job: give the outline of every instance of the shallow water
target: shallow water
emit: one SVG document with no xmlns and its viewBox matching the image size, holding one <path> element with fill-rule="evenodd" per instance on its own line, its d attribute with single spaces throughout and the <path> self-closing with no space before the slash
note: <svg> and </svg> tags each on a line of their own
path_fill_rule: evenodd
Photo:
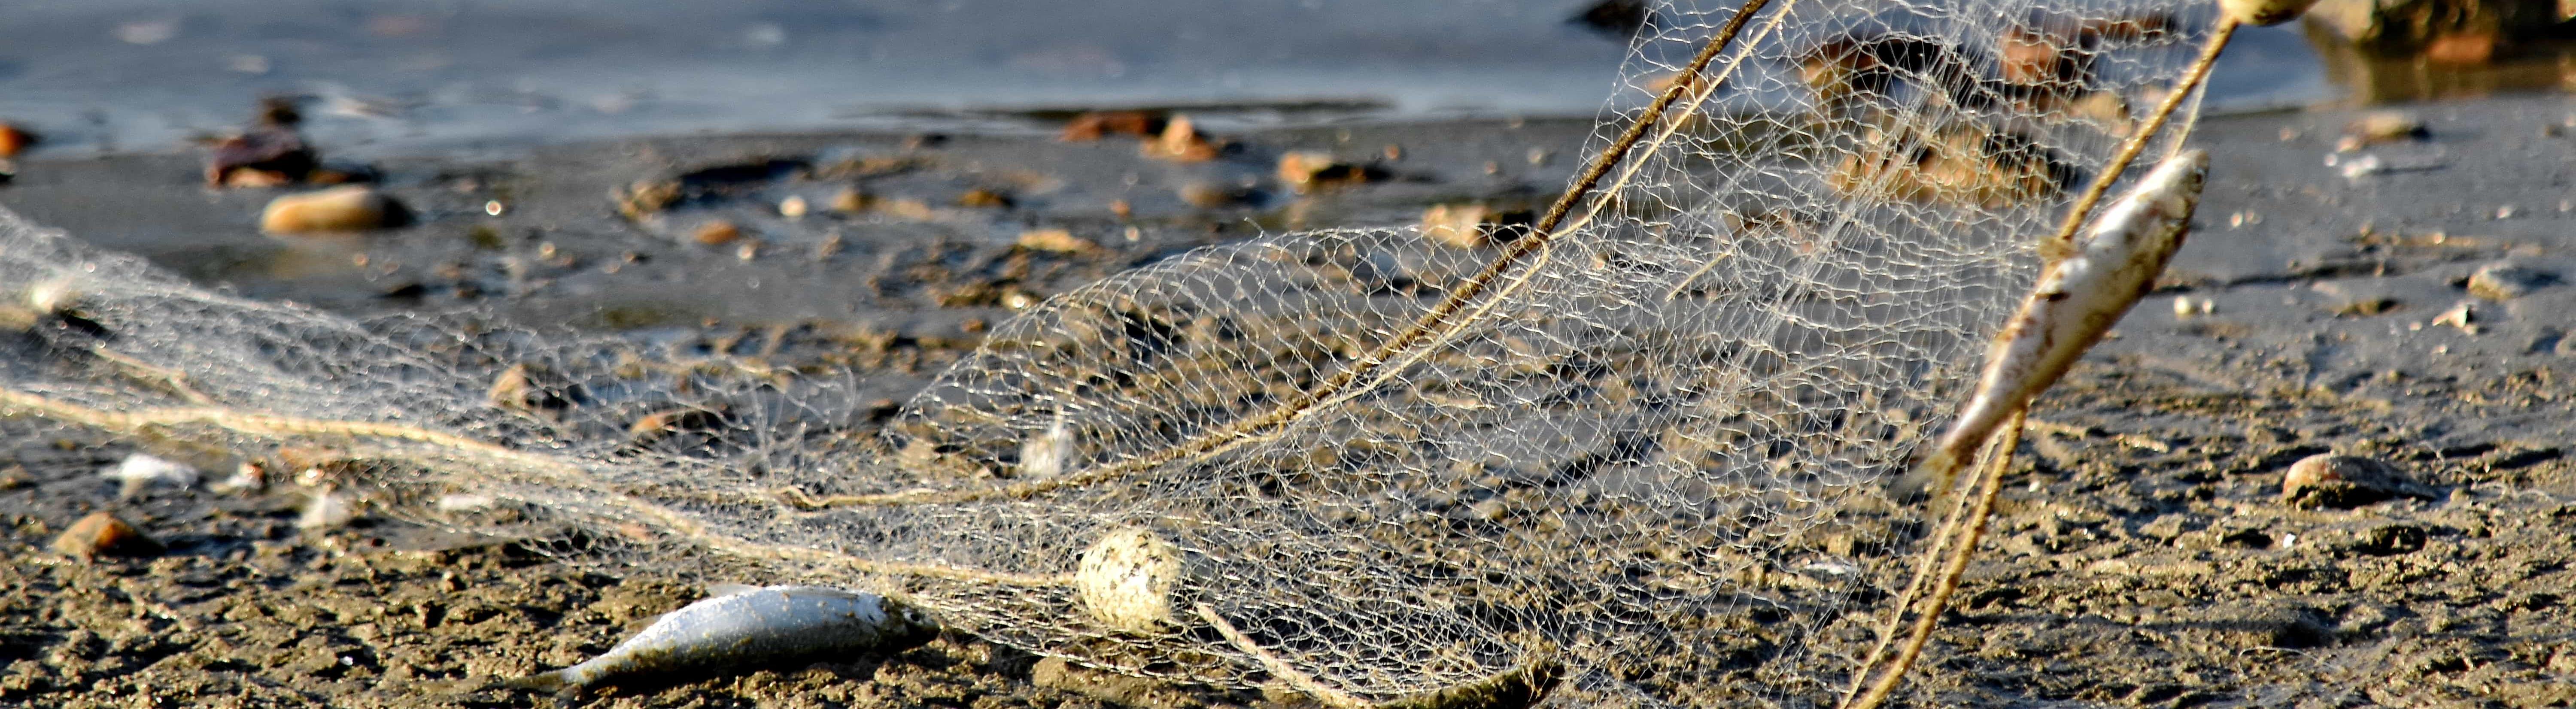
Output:
<svg viewBox="0 0 2576 709">
<path fill-rule="evenodd" d="M 391 1 L 355 3 L 315 0 L 79 1 L 16 3 L 0 28 L 0 116 L 35 124 L 63 151 L 165 150 L 189 136 L 238 126 L 256 95 L 290 92 L 318 96 L 311 132 L 323 144 L 406 151 L 642 135 L 890 127 L 994 127 L 990 110 L 1077 105 L 1225 103 L 1219 121 L 1308 123 L 1346 117 L 1590 116 L 1604 103 L 1625 53 L 1625 39 L 1567 21 L 1582 0 L 1100 0 L 1054 4 L 1016 0 L 683 2 L 678 0 Z M 2239 38 L 2212 86 L 2216 107 L 2306 103 L 2333 97 L 2320 62 L 2295 31 L 2268 27 Z"/>
</svg>

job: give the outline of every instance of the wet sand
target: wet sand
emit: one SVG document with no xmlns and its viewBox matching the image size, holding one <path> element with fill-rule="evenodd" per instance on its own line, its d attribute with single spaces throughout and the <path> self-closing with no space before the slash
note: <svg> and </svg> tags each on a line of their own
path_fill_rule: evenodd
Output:
<svg viewBox="0 0 2576 709">
<path fill-rule="evenodd" d="M 2576 102 L 2534 95 L 2405 108 L 2428 121 L 2431 142 L 2372 149 L 2389 164 L 2439 166 L 2349 179 L 2324 163 L 2350 113 L 2324 110 L 2207 118 L 2194 141 L 2216 156 L 2198 228 L 2161 288 L 2043 403 L 1985 548 L 1916 677 L 1937 703 L 2052 706 L 2565 706 L 2576 701 L 2576 454 L 2576 203 Z M 1016 294 L 1035 299 L 1185 250 L 1270 230 L 1407 222 L 1430 204 L 1474 200 L 1518 207 L 1545 200 L 1574 168 L 1589 120 L 1364 123 L 1229 133 L 1235 152 L 1205 164 L 1142 159 L 1131 140 L 1059 144 L 1032 130 L 985 135 L 777 135 L 638 140 L 372 160 L 423 223 L 354 240 L 282 240 L 252 228 L 266 190 L 205 191 L 192 154 L 24 158 L 0 205 L 252 297 L 294 300 L 354 314 L 487 307 L 514 318 L 687 341 L 783 325 L 845 347 L 886 398 L 902 399 L 1009 313 Z M 55 431 L 61 444 L 0 460 L 0 513 L 10 560 L 0 578 L 0 703 L 51 706 L 521 706 L 550 700 L 493 686 L 493 680 L 577 662 L 704 592 L 654 572 L 599 565 L 564 543 L 444 537 L 389 522 L 299 534 L 291 485 L 258 496 L 155 488 L 129 501 L 93 472 L 132 449 L 78 430 Z M 1208 706 L 1293 701 L 1098 676 L 958 636 L 900 654 L 613 691 L 585 706 Z M 2428 493 L 2348 509 L 2296 510 L 2277 501 L 2286 467 L 2323 451 L 2392 461 Z M 55 533 L 92 510 L 114 509 L 171 547 L 152 558 L 73 561 L 44 549 Z M 1303 197 L 1269 175 L 1276 155 L 1298 148 L 1381 164 L 1387 180 Z M 607 194 L 634 181 L 677 178 L 692 197 L 640 222 L 619 218 Z M 2474 271 L 2501 260 L 2554 276 L 2515 298 L 2482 300 L 2465 289 Z M 1057 227 L 1102 247 L 1072 257 L 1015 263 L 1004 255 L 1024 230 Z M 858 185 L 887 206 L 848 217 L 821 210 L 842 185 Z M 689 236 L 713 218 L 733 220 L 748 237 L 711 247 Z M 1008 197 L 1009 206 L 959 206 L 977 188 Z M 817 208 L 794 220 L 775 208 L 792 195 Z M 16 437 L 40 423 L 8 419 L 0 433 Z M 2474 333 L 2444 317 L 2465 302 Z"/>
</svg>

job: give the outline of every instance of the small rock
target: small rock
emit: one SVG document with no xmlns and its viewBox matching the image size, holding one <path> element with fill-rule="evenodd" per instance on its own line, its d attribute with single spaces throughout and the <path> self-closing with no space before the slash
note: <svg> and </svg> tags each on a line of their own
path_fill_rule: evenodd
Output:
<svg viewBox="0 0 2576 709">
<path fill-rule="evenodd" d="M 1065 254 L 1083 254 L 1096 251 L 1101 248 L 1095 243 L 1075 236 L 1066 229 L 1050 229 L 1024 230 L 1015 243 L 1021 248 L 1029 250 Z"/>
<path fill-rule="evenodd" d="M 1419 229 L 1424 237 L 1456 248 L 1473 249 L 1488 245 L 1508 227 L 1529 225 L 1534 216 L 1525 211 L 1504 211 L 1482 204 L 1442 204 L 1425 209 Z"/>
<path fill-rule="evenodd" d="M 852 215 L 862 213 L 871 209 L 876 201 L 874 196 L 852 187 L 845 187 L 834 194 L 828 208 L 839 214 Z"/>
<path fill-rule="evenodd" d="M 710 432 L 718 430 L 725 425 L 725 415 L 717 411 L 700 408 L 682 408 L 656 412 L 639 418 L 628 428 L 629 444 L 639 446 L 650 445 L 682 432 Z"/>
<path fill-rule="evenodd" d="M 2556 280 L 2555 275 L 2509 262 L 2498 262 L 2484 265 L 2472 274 L 2466 284 L 2467 291 L 2474 297 L 2492 301 L 2504 301 L 2523 296 L 2548 285 Z"/>
<path fill-rule="evenodd" d="M 692 240 L 702 245 L 715 246 L 731 243 L 740 239 L 743 235 L 739 227 L 730 221 L 722 219 L 713 219 L 699 226 L 691 235 Z"/>
<path fill-rule="evenodd" d="M 640 221 L 677 203 L 683 197 L 683 184 L 674 180 L 649 180 L 633 182 L 628 187 L 613 189 L 610 195 L 620 214 L 631 221 Z"/>
<path fill-rule="evenodd" d="M 1194 128 L 1191 121 L 1185 116 L 1174 116 L 1157 137 L 1143 144 L 1141 152 L 1146 157 L 1177 162 L 1203 162 L 1219 157 L 1220 149 Z"/>
<path fill-rule="evenodd" d="M 2304 509 L 2330 508 L 2348 509 L 2403 496 L 2431 499 L 2433 492 L 2404 478 L 2402 472 L 2390 463 L 2365 457 L 2318 454 L 2295 462 L 2284 475 L 2281 497 L 2283 504 Z"/>
<path fill-rule="evenodd" d="M 0 121 L 0 158 L 13 157 L 40 140 L 36 135 L 14 124 Z"/>
<path fill-rule="evenodd" d="M 57 552 L 79 559 L 90 560 L 102 556 L 148 556 L 160 553 L 165 547 L 130 524 L 108 512 L 102 511 L 87 515 L 67 529 L 51 543 L 51 548 Z"/>
<path fill-rule="evenodd" d="M 1361 184 L 1381 179 L 1387 175 L 1384 171 L 1373 167 L 1339 162 L 1327 153 L 1311 151 L 1292 151 L 1282 156 L 1277 166 L 1276 177 L 1300 194 L 1326 188 Z"/>
<path fill-rule="evenodd" d="M 410 222 L 411 212 L 398 201 L 369 187 L 353 185 L 300 194 L 284 195 L 273 199 L 262 212 L 261 231 L 272 234 L 346 233 L 399 227 Z"/>
<path fill-rule="evenodd" d="M 12 465 L 0 470 L 0 491 L 14 490 L 32 486 L 36 483 L 31 473 L 22 466 L 18 465 Z"/>
<path fill-rule="evenodd" d="M 1218 208 L 1256 203 L 1261 196 L 1259 191 L 1248 187 L 1205 181 L 1194 181 L 1178 187 L 1178 195 L 1187 204 L 1201 208 Z"/>
<path fill-rule="evenodd" d="M 1065 142 L 1085 142 L 1096 141 L 1108 136 L 1120 135 L 1144 138 L 1158 135 L 1165 131 L 1169 118 L 1164 112 L 1141 110 L 1086 111 L 1074 117 L 1063 129 L 1058 140 Z"/>
<path fill-rule="evenodd" d="M 2428 324 L 2435 327 L 2446 326 L 2456 327 L 2469 334 L 2479 334 L 2482 328 L 2475 322 L 2475 313 L 2471 302 L 2463 301 L 2431 320 Z"/>
<path fill-rule="evenodd" d="M 2337 151 L 2353 152 L 2372 145 L 2405 141 L 2419 141 L 2429 139 L 2430 134 L 2424 122 L 2411 114 L 2395 111 L 2375 111 L 2362 115 L 2347 124 L 2337 144 Z"/>
<path fill-rule="evenodd" d="M 800 196 L 789 196 L 780 201 L 777 208 L 780 215 L 789 219 L 796 219 L 801 218 L 809 212 L 809 206 L 806 200 Z"/>
<path fill-rule="evenodd" d="M 573 405 L 569 385 L 558 380 L 545 370 L 526 363 L 518 363 L 504 370 L 487 390 L 487 398 L 495 407 L 553 417 Z"/>
<path fill-rule="evenodd" d="M 959 206 L 971 208 L 1008 208 L 1014 206 L 1015 202 L 1010 196 L 999 191 L 985 188 L 974 188 L 961 195 L 958 201 Z"/>
</svg>

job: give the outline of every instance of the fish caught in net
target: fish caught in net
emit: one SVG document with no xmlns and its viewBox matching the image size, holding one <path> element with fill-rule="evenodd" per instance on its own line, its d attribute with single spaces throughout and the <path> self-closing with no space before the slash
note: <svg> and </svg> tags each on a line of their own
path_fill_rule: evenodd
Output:
<svg viewBox="0 0 2576 709">
<path fill-rule="evenodd" d="M 1912 573 L 1928 519 L 1888 487 L 1956 413 L 1991 339 L 2034 284 L 2067 207 L 2122 175 L 2124 142 L 2167 147 L 2180 139 L 2145 116 L 2192 97 L 2185 73 L 2221 25 L 2215 5 L 2171 2 L 1676 2 L 1655 6 L 1592 148 L 1616 158 L 1538 227 L 1489 227 L 1468 241 L 1399 228 L 1291 232 L 1197 250 L 1054 297 L 1006 323 L 880 427 L 862 409 L 865 373 L 821 366 L 787 370 L 681 357 L 630 340 L 523 329 L 468 313 L 354 318 L 225 295 L 10 216 L 0 216 L 0 287 L 45 296 L 21 309 L 0 364 L 0 406 L 11 414 L 259 455 L 302 455 L 373 508 L 442 526 L 502 534 L 591 533 L 631 560 L 674 549 L 766 583 L 840 586 L 893 594 L 985 639 L 1120 672 L 1229 687 L 1284 682 L 1335 703 L 1548 697 L 1588 705 L 1829 706 L 1854 678 Z M 503 501 L 470 509 L 433 504 L 462 493 Z"/>
</svg>

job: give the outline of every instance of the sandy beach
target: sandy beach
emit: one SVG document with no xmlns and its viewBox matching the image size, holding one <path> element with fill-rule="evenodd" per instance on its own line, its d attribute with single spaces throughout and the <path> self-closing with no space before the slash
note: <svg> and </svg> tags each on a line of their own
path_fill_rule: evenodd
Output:
<svg viewBox="0 0 2576 709">
<path fill-rule="evenodd" d="M 2389 107 L 2424 121 L 2429 141 L 2335 151 L 2353 109 L 2284 110 L 2203 118 L 2192 141 L 2215 157 L 2194 234 L 2155 292 L 2042 403 L 1986 545 L 1917 675 L 1926 701 L 1984 706 L 2571 706 L 2576 693 L 2576 346 L 2576 102 L 2553 94 Z M 1193 248 L 1281 230 L 1410 223 L 1433 204 L 1543 207 L 1583 157 L 1589 119 L 1370 120 L 1222 131 L 1218 159 L 1177 164 L 1140 157 L 1134 141 L 1062 142 L 1037 118 L 989 131 L 715 135 L 362 156 L 418 218 L 414 226 L 356 237 L 270 237 L 255 228 L 269 190 L 204 188 L 198 152 L 24 155 L 0 206 L 250 298 L 291 301 L 354 315 L 481 308 L 509 319 L 692 344 L 778 331 L 804 345 L 781 354 L 854 367 L 883 399 L 901 402 L 1021 304 Z M 128 500 L 95 472 L 134 449 L 94 433 L 7 418 L 0 431 L 59 441 L 0 458 L 0 704 L 73 707 L 488 707 L 553 702 L 495 681 L 580 661 L 705 591 L 656 572 L 600 564 L 566 542 L 456 537 L 388 521 L 299 533 L 300 493 L 149 489 Z M 1295 695 L 1224 692 L 1102 675 L 953 634 L 900 654 L 612 690 L 574 705 L 611 707 L 1240 706 L 1301 703 Z M 2391 463 L 2410 492 L 2350 508 L 2301 509 L 2280 499 L 2291 463 L 2326 452 Z M 113 509 L 168 547 L 148 557 L 74 561 L 46 548 L 76 518 Z M 1384 169 L 1370 183 L 1303 193 L 1273 174 L 1279 156 L 1317 150 Z M 665 180 L 686 187 L 685 197 L 639 218 L 621 216 L 611 193 Z M 1026 233 L 1053 228 L 1092 246 L 1031 264 L 1006 258 Z M 830 209 L 855 184 L 872 200 L 865 209 Z M 2501 271 L 2516 279 L 2506 292 L 2471 287 Z M 720 219 L 734 236 L 702 237 Z"/>
</svg>

